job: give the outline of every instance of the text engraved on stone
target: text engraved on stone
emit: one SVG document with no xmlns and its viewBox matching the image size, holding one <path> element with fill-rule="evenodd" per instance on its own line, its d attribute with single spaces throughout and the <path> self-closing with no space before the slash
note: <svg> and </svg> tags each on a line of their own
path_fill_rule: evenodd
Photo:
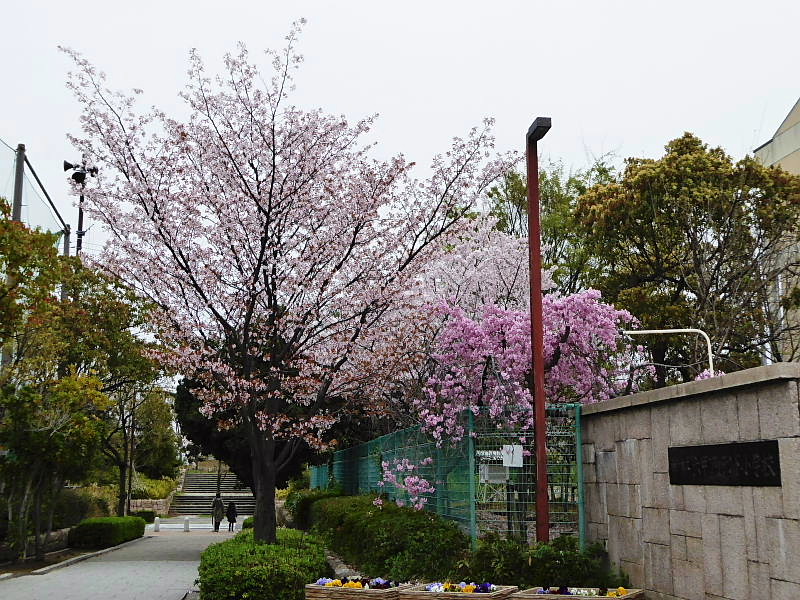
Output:
<svg viewBox="0 0 800 600">
<path fill-rule="evenodd" d="M 781 478 L 779 452 L 777 440 L 678 447 L 668 447 L 669 471 L 670 483 L 674 485 L 715 485 L 738 486 L 781 486 Z"/>
</svg>

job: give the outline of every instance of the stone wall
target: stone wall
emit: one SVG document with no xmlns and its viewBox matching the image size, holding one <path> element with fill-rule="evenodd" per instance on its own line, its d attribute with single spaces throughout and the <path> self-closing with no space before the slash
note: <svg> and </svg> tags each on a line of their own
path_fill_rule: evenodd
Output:
<svg viewBox="0 0 800 600">
<path fill-rule="evenodd" d="M 130 509 L 131 513 L 142 510 L 153 510 L 159 515 L 168 515 L 174 493 L 168 497 L 163 499 L 131 499 L 130 504 Z"/>
<path fill-rule="evenodd" d="M 65 528 L 52 531 L 45 546 L 45 553 L 53 552 L 64 549 L 68 547 L 68 537 L 70 528 Z M 13 550 L 8 542 L 4 542 L 0 544 L 0 562 L 14 560 L 17 556 L 17 552 Z M 27 547 L 26 552 L 28 557 L 32 557 L 35 552 L 35 536 L 30 536 L 27 541 Z M 44 533 L 41 540 L 44 541 Z"/>
<path fill-rule="evenodd" d="M 784 363 L 742 371 L 721 377 L 628 396 L 584 408 L 584 457 L 588 538 L 604 542 L 612 560 L 630 575 L 633 586 L 645 588 L 650 599 L 727 600 L 800 599 L 800 408 L 799 404 L 800 364 Z M 667 447 L 778 439 L 782 487 L 670 485 Z"/>
</svg>

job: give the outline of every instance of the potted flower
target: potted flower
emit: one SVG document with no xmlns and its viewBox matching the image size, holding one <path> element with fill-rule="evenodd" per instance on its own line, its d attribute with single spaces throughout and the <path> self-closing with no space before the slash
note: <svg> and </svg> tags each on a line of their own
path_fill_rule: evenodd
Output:
<svg viewBox="0 0 800 600">
<path fill-rule="evenodd" d="M 515 586 L 506 586 L 496 585 L 489 582 L 478 583 L 462 581 L 457 583 L 453 582 L 437 582 L 414 586 L 400 591 L 399 600 L 441 600 L 467 596 L 468 597 L 500 599 L 506 598 L 519 589 Z"/>
<path fill-rule="evenodd" d="M 364 578 L 320 578 L 315 583 L 305 585 L 305 599 L 310 600 L 343 600 L 359 598 L 379 598 L 385 600 L 397 600 L 399 590 L 410 587 L 410 584 L 404 584 L 399 582 L 388 580 L 379 577 L 374 579 Z"/>
<path fill-rule="evenodd" d="M 615 589 L 599 588 L 585 588 L 563 586 L 559 587 L 537 587 L 531 588 L 518 592 L 511 597 L 515 600 L 549 600 L 572 599 L 576 597 L 591 597 L 601 599 L 606 599 L 611 598 L 629 600 L 640 599 L 644 599 L 644 591 L 640 589 L 627 589 L 623 587 L 619 587 Z"/>
</svg>

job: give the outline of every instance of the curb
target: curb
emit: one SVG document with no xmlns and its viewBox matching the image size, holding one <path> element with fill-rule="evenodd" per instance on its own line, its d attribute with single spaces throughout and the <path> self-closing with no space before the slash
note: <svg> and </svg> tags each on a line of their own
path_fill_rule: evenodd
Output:
<svg viewBox="0 0 800 600">
<path fill-rule="evenodd" d="M 154 536 L 145 536 L 122 543 L 118 545 L 96 551 L 71 558 L 64 561 L 35 570 L 30 572 L 29 575 L 44 575 L 54 570 L 72 565 L 77 563 L 127 546 L 142 540 L 147 539 Z"/>
<path fill-rule="evenodd" d="M 14 577 L 17 574 L 13 573 L 3 573 L 5 574 L 0 574 L 0 581 Z"/>
</svg>

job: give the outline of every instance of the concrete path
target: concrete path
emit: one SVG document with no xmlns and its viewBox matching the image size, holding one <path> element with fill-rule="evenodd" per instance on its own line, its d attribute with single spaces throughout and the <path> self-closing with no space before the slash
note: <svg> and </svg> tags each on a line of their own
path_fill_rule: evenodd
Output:
<svg viewBox="0 0 800 600">
<path fill-rule="evenodd" d="M 201 552 L 210 544 L 223 541 L 234 535 L 226 531 L 214 532 L 206 519 L 191 522 L 191 532 L 183 532 L 180 518 L 181 529 L 164 528 L 163 524 L 172 524 L 171 519 L 162 521 L 162 531 L 156 533 L 149 528 L 142 539 L 110 552 L 42 575 L 28 575 L 0 581 L 0 597 L 4 600 L 179 600 L 193 589 Z M 225 521 L 220 529 L 227 529 Z"/>
</svg>

